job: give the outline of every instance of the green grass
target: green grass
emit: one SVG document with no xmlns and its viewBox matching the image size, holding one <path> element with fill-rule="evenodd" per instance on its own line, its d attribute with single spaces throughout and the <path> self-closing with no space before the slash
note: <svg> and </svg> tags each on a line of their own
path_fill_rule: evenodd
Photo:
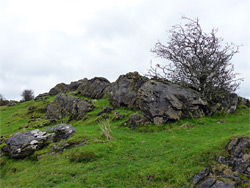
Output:
<svg viewBox="0 0 250 188">
<path fill-rule="evenodd" d="M 96 121 L 99 117 L 95 115 L 105 106 L 111 106 L 109 102 L 103 98 L 94 102 L 96 107 L 93 111 L 87 114 L 85 119 L 78 121 L 69 122 L 76 128 L 77 132 L 67 142 L 71 144 L 84 142 L 83 146 L 65 150 L 61 153 L 52 155 L 46 153 L 51 151 L 52 144 L 42 150 L 35 152 L 32 156 L 25 159 L 12 159 L 6 156 L 0 158 L 1 172 L 0 187 L 114 187 L 189 187 L 192 181 L 193 176 L 210 164 L 214 163 L 216 155 L 224 155 L 224 147 L 231 137 L 236 136 L 249 136 L 250 132 L 249 117 L 249 108 L 242 106 L 233 114 L 227 115 L 219 114 L 212 117 L 206 117 L 198 119 L 185 119 L 171 124 L 139 126 L 135 131 L 120 125 L 127 120 L 129 115 L 136 112 L 124 108 L 114 109 L 127 116 L 123 119 L 118 121 L 110 121 L 113 140 L 107 141 L 103 136 L 101 130 Z M 49 102 L 53 101 L 55 97 L 51 97 L 44 104 L 42 101 L 36 102 L 32 101 L 20 103 L 16 106 L 10 107 L 1 107 L 1 135 L 8 135 L 18 131 L 20 127 L 28 123 L 32 114 L 28 113 L 28 107 L 32 105 L 37 107 L 36 109 L 46 106 Z M 179 127 L 188 122 L 194 125 L 188 127 Z M 44 114 L 34 110 L 33 114 L 37 114 L 42 118 Z M 40 160 L 36 160 L 35 155 L 41 155 Z M 226 121 L 226 123 L 216 123 L 222 120 Z M 27 128 L 20 131 L 26 131 L 32 128 Z M 112 118 L 112 112 L 109 117 Z"/>
</svg>

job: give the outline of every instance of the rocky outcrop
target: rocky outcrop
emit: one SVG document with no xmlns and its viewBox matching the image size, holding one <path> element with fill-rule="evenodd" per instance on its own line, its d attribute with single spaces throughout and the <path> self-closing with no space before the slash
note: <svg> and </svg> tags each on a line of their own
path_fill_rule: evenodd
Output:
<svg viewBox="0 0 250 188">
<path fill-rule="evenodd" d="M 242 97 L 238 97 L 238 104 L 243 105 L 245 105 L 250 108 L 250 100 Z"/>
<path fill-rule="evenodd" d="M 47 111 L 45 117 L 47 119 L 53 119 L 58 120 L 66 116 L 70 116 L 71 119 L 76 119 L 78 120 L 84 117 L 88 112 L 92 111 L 95 107 L 90 100 L 87 99 L 83 100 L 79 98 L 76 98 L 72 96 L 65 94 L 61 93 L 57 95 L 55 100 L 47 106 Z"/>
<path fill-rule="evenodd" d="M 6 139 L 6 142 L 5 140 L 6 145 L 3 149 L 3 151 L 13 158 L 24 158 L 32 154 L 36 151 L 42 148 L 47 144 L 50 142 L 56 142 L 61 140 L 62 139 L 67 139 L 75 132 L 76 132 L 75 128 L 72 127 L 72 125 L 61 124 L 55 126 L 51 128 L 48 128 L 44 130 L 38 130 L 38 129 L 26 132 L 21 133 L 17 133 L 13 135 Z"/>
<path fill-rule="evenodd" d="M 61 84 L 58 84 L 53 88 L 49 91 L 49 95 L 56 95 L 60 93 L 65 93 L 69 91 L 68 85 L 64 83 L 59 83 Z"/>
<path fill-rule="evenodd" d="M 239 102 L 237 94 L 233 93 L 232 93 L 227 96 L 225 96 L 223 101 L 221 101 L 221 102 L 209 107 L 209 113 L 207 114 L 212 115 L 213 113 L 222 112 L 229 113 L 233 113 L 236 109 L 239 103 L 237 102 Z"/>
<path fill-rule="evenodd" d="M 35 97 L 35 101 L 37 101 L 41 99 L 41 100 L 45 100 L 49 94 L 50 93 L 41 93 L 43 94 L 39 94 L 39 95 Z"/>
<path fill-rule="evenodd" d="M 115 107 L 127 106 L 129 108 L 136 108 L 137 94 L 137 93 L 139 89 L 148 79 L 138 74 L 138 72 L 132 72 L 134 73 L 129 73 L 125 75 L 121 75 L 111 86 L 109 100 L 110 98 L 110 103 Z"/>
<path fill-rule="evenodd" d="M 250 138 L 236 138 L 238 137 L 234 138 L 227 144 L 226 149 L 227 152 L 229 156 L 228 158 L 219 157 L 218 161 L 225 164 L 230 166 L 234 171 L 237 171 L 250 179 Z"/>
<path fill-rule="evenodd" d="M 110 82 L 105 78 L 100 77 L 96 77 L 90 80 L 84 79 L 77 89 L 77 90 L 82 96 L 89 97 L 93 99 L 99 99 L 104 97 L 109 91 Z"/>
<path fill-rule="evenodd" d="M 16 101 L 12 100 L 10 100 L 7 105 L 8 106 L 15 106 L 16 105 Z"/>
<path fill-rule="evenodd" d="M 214 188 L 218 187 L 222 188 L 245 187 L 250 187 L 250 139 L 245 137 L 240 138 L 234 137 L 236 138 L 232 138 L 226 146 L 226 151 L 228 155 L 227 157 L 219 156 L 218 155 L 217 160 L 218 164 L 216 164 L 199 172 L 193 179 L 193 183 L 192 187 L 201 188 Z"/>
<path fill-rule="evenodd" d="M 224 109 L 221 109 L 227 113 L 232 113 L 236 110 L 238 103 L 238 95 L 234 93 L 231 93 L 227 98 L 224 103 L 223 106 Z"/>
<path fill-rule="evenodd" d="M 192 116 L 193 117 L 200 117 L 204 115 L 203 109 L 206 105 L 206 101 L 201 99 L 198 93 L 188 88 L 186 88 L 167 82 L 162 82 L 151 80 L 147 82 L 139 89 L 137 97 L 137 103 L 138 107 L 145 115 L 147 117 L 156 124 L 160 124 L 168 121 L 175 120 Z"/>
<path fill-rule="evenodd" d="M 62 83 L 58 84 L 53 88 L 49 91 L 49 95 L 56 95 L 60 93 L 74 92 L 75 91 L 83 96 L 92 98 L 93 99 L 99 99 L 104 97 L 109 91 L 110 82 L 105 78 L 100 77 L 96 77 L 94 78 L 89 80 L 86 78 L 73 82 L 72 82 L 69 84 Z"/>
<path fill-rule="evenodd" d="M 73 92 L 72 95 L 80 95 L 94 99 L 99 99 L 104 97 L 108 97 L 112 106 L 115 108 L 125 106 L 131 109 L 136 109 L 141 110 L 148 119 L 156 124 L 161 124 L 170 121 L 177 120 L 181 118 L 200 117 L 204 115 L 210 115 L 222 111 L 228 113 L 233 113 L 236 109 L 238 104 L 243 104 L 249 107 L 250 103 L 248 99 L 242 98 L 233 93 L 224 97 L 225 100 L 213 105 L 208 105 L 207 102 L 200 97 L 199 93 L 189 88 L 187 88 L 162 80 L 149 79 L 138 74 L 138 72 L 131 72 L 120 76 L 114 83 L 110 83 L 106 78 L 98 77 L 89 80 L 86 78 L 68 84 L 61 83 L 52 88 L 49 93 L 51 95 L 55 95 L 60 93 Z M 65 114 L 69 115 L 73 111 L 79 111 L 77 110 L 65 110 L 56 106 L 59 106 L 54 104 L 49 107 L 51 108 L 46 115 L 46 117 L 59 119 Z M 73 108 L 71 104 L 69 108 L 78 109 L 77 105 L 75 103 Z M 46 96 L 46 95 L 39 95 L 36 100 Z M 74 99 L 68 99 L 71 101 Z M 63 104 L 58 105 L 63 106 Z"/>
<path fill-rule="evenodd" d="M 85 83 L 87 79 L 85 78 L 80 80 L 72 82 L 68 85 L 68 90 L 71 91 L 76 91 L 78 88 L 79 87 L 82 85 L 85 85 Z"/>
</svg>

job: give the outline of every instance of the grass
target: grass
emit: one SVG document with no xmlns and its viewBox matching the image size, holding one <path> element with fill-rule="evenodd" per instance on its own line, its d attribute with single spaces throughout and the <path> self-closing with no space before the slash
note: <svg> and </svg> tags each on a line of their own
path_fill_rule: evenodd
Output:
<svg viewBox="0 0 250 188">
<path fill-rule="evenodd" d="M 127 116 L 119 121 L 109 121 L 113 139 L 107 141 L 97 122 L 98 117 L 95 115 L 105 106 L 111 106 L 108 100 L 102 99 L 94 101 L 96 108 L 91 112 L 87 114 L 85 119 L 78 121 L 69 122 L 76 128 L 77 132 L 67 142 L 72 145 L 84 142 L 82 146 L 64 150 L 63 152 L 54 155 L 46 154 L 51 151 L 52 144 L 45 148 L 34 153 L 33 156 L 21 160 L 12 159 L 6 156 L 0 158 L 1 172 L 1 187 L 94 187 L 165 187 L 169 188 L 182 187 L 189 187 L 192 181 L 193 176 L 206 167 L 214 162 L 216 155 L 224 155 L 224 147 L 231 137 L 236 136 L 249 136 L 250 132 L 249 117 L 249 109 L 244 106 L 240 106 L 234 114 L 227 115 L 223 114 L 218 114 L 211 117 L 205 117 L 198 119 L 185 119 L 174 123 L 159 125 L 143 125 L 134 130 L 121 126 L 123 122 L 127 120 L 129 115 L 136 112 L 123 107 L 113 110 Z M 41 123 L 45 114 L 35 110 L 33 113 L 28 113 L 28 107 L 32 105 L 36 107 L 36 109 L 44 107 L 55 98 L 51 97 L 44 102 L 46 103 L 31 101 L 18 104 L 12 107 L 0 107 L 1 113 L 1 135 L 9 135 L 14 133 L 20 131 L 19 127 L 28 124 L 31 116 L 35 114 L 41 117 Z M 35 155 L 41 155 L 40 160 L 36 160 Z M 20 129 L 26 131 L 32 129 L 32 127 Z M 184 124 L 188 125 L 192 123 L 192 126 L 180 126 Z M 219 121 L 226 121 L 226 123 L 216 123 Z M 113 112 L 108 115 L 112 119 Z"/>
</svg>

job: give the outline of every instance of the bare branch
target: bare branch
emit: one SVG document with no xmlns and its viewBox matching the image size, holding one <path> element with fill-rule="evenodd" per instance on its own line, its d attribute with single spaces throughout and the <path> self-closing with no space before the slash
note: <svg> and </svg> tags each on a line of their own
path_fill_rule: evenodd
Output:
<svg viewBox="0 0 250 188">
<path fill-rule="evenodd" d="M 171 62 L 164 65 L 157 64 L 153 67 L 152 62 L 150 68 L 148 71 L 148 76 L 153 77 L 167 79 L 171 80 L 171 81 L 182 85 L 191 87 L 202 93 L 202 96 L 211 102 L 217 102 L 225 95 L 235 91 L 239 86 L 241 80 L 235 80 L 237 74 L 234 73 L 234 67 L 230 61 L 235 54 L 239 52 L 239 46 L 233 44 L 222 46 L 223 39 L 216 37 L 217 29 L 212 29 L 210 33 L 204 33 L 199 23 L 199 18 L 191 19 L 184 16 L 181 18 L 187 22 L 184 26 L 180 24 L 174 26 L 168 32 L 170 35 L 169 40 L 165 45 L 158 40 L 151 52 L 156 54 L 158 57 L 166 59 Z"/>
</svg>

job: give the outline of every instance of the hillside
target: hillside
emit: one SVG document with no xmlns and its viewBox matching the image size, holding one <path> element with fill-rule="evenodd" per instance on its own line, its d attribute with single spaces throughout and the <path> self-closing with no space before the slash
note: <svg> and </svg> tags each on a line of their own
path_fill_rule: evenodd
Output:
<svg viewBox="0 0 250 188">
<path fill-rule="evenodd" d="M 125 98 L 112 100 L 102 94 L 106 86 L 97 92 L 91 88 L 84 88 L 77 93 L 66 89 L 65 95 L 55 90 L 62 87 L 57 86 L 51 90 L 54 94 L 41 96 L 35 100 L 24 102 L 19 102 L 12 106 L 1 106 L 1 141 L 0 149 L 2 150 L 0 159 L 1 171 L 1 187 L 190 187 L 196 174 L 205 168 L 213 167 L 217 169 L 232 169 L 216 162 L 216 156 L 228 156 L 225 147 L 232 137 L 250 137 L 249 110 L 247 106 L 240 104 L 232 114 L 222 112 L 207 116 L 200 116 L 201 108 L 194 108 L 192 112 L 199 112 L 195 118 L 191 113 L 189 118 L 184 118 L 186 107 L 178 108 L 167 122 L 164 117 L 170 117 L 170 113 L 166 112 L 162 119 L 157 118 L 150 121 L 143 118 L 148 112 L 131 107 L 136 103 Z M 30 154 L 24 157 L 9 156 L 6 152 L 6 141 L 18 132 L 25 133 L 37 129 L 41 131 L 47 131 L 47 135 L 54 133 L 49 127 L 53 127 L 59 124 L 65 124 L 72 125 L 75 130 L 69 138 L 51 142 L 47 140 L 41 148 L 35 150 Z M 246 183 L 238 185 L 248 187 L 248 178 L 240 174 L 240 179 Z M 177 114 L 182 118 L 177 121 L 173 121 Z M 91 86 L 95 85 L 96 79 L 91 81 Z M 95 93 L 95 97 L 88 96 L 88 90 L 91 95 Z M 77 82 L 70 85 L 79 87 Z M 140 100 L 141 107 L 146 108 Z M 148 96 L 143 92 L 143 97 Z M 200 101 L 199 106 L 204 105 Z M 226 181 L 222 177 L 220 181 Z M 100 82 L 97 78 L 99 88 Z M 101 129 L 106 128 L 106 132 Z M 175 101 L 174 105 L 179 103 Z"/>
</svg>

